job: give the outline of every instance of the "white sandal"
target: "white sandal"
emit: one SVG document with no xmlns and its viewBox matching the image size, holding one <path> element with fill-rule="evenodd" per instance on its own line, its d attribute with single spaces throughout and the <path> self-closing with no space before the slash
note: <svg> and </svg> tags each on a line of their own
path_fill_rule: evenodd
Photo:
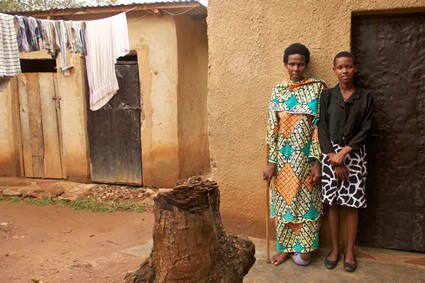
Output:
<svg viewBox="0 0 425 283">
<path fill-rule="evenodd" d="M 300 254 L 301 253 L 298 252 L 294 253 L 293 258 L 294 263 L 298 264 L 296 265 L 304 266 L 308 265 L 310 262 L 310 260 L 306 260 L 302 259 Z"/>
</svg>

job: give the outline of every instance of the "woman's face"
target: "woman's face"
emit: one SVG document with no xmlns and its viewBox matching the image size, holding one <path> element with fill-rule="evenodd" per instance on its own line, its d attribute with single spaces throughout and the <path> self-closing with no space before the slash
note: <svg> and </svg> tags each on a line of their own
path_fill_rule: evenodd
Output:
<svg viewBox="0 0 425 283">
<path fill-rule="evenodd" d="M 300 54 L 293 54 L 288 56 L 288 60 L 287 64 L 285 64 L 286 69 L 287 69 L 290 80 L 294 82 L 299 81 L 304 78 L 304 71 L 306 70 L 307 66 L 305 58 L 305 56 Z"/>
<path fill-rule="evenodd" d="M 337 76 L 340 83 L 349 84 L 353 83 L 355 73 L 357 72 L 357 68 L 354 64 L 353 58 L 349 57 L 340 57 L 335 59 L 335 61 L 333 69 L 336 76 Z"/>
</svg>

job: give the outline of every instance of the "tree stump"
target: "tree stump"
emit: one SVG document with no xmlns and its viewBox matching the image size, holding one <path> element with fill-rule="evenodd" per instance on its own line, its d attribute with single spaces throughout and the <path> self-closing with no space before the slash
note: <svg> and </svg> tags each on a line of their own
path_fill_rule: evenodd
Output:
<svg viewBox="0 0 425 283">
<path fill-rule="evenodd" d="M 170 192 L 159 194 L 154 199 L 155 205 L 154 209 L 155 221 L 153 235 L 153 248 L 150 255 L 137 271 L 126 275 L 125 282 L 242 282 L 244 277 L 255 262 L 255 246 L 250 240 L 226 234 L 223 227 L 219 210 L 219 189 L 215 182 L 206 180 L 192 184 L 188 183 L 177 186 Z"/>
</svg>

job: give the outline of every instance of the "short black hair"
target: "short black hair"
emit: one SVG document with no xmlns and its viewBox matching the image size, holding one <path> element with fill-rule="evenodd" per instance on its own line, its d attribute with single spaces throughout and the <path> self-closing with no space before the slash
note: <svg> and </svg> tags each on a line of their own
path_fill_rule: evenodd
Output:
<svg viewBox="0 0 425 283">
<path fill-rule="evenodd" d="M 302 44 L 298 43 L 293 43 L 285 49 L 283 59 L 284 63 L 287 64 L 288 62 L 288 56 L 291 55 L 297 54 L 304 55 L 305 57 L 305 61 L 307 66 L 308 65 L 310 60 L 310 53 L 308 48 Z"/>
<path fill-rule="evenodd" d="M 338 58 L 345 57 L 352 58 L 353 62 L 354 65 L 357 66 L 357 61 L 355 56 L 350 52 L 346 51 L 341 51 L 343 52 L 339 52 L 334 58 L 333 62 L 333 66 L 335 66 L 336 60 Z"/>
</svg>

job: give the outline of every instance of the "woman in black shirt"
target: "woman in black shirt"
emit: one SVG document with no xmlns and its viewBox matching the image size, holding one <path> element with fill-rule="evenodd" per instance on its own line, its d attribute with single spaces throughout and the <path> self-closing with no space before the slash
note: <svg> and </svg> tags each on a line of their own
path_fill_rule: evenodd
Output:
<svg viewBox="0 0 425 283">
<path fill-rule="evenodd" d="M 333 88 L 323 92 L 320 105 L 319 138 L 322 150 L 322 203 L 329 205 L 328 218 L 330 229 L 332 249 L 325 260 L 325 265 L 329 270 L 335 267 L 339 259 L 339 247 L 338 243 L 339 225 L 339 215 L 340 207 L 344 206 L 347 212 L 347 246 L 344 258 L 344 269 L 352 273 L 357 267 L 354 250 L 358 221 L 358 208 L 366 207 L 365 193 L 366 169 L 366 157 L 365 146 L 367 135 L 371 127 L 373 98 L 369 92 L 354 85 L 354 79 L 357 68 L 355 58 L 350 52 L 340 52 L 335 56 L 333 69 L 339 81 L 338 85 Z"/>
</svg>

